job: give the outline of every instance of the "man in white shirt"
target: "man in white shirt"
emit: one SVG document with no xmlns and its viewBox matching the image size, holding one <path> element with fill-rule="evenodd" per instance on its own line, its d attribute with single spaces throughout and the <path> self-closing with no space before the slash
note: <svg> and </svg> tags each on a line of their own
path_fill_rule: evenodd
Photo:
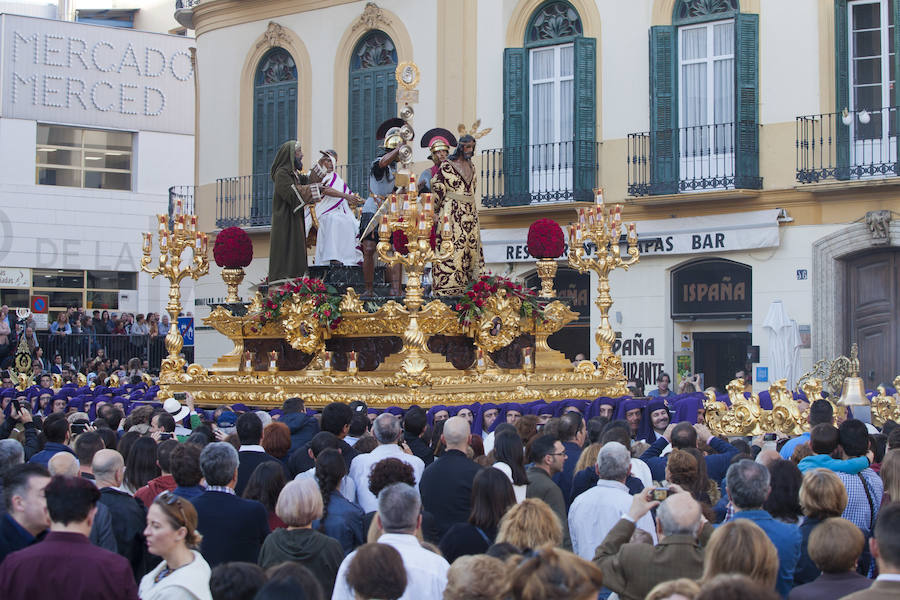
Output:
<svg viewBox="0 0 900 600">
<path fill-rule="evenodd" d="M 376 524 L 383 532 L 377 543 L 390 545 L 400 553 L 407 573 L 407 588 L 399 600 L 442 599 L 447 582 L 447 572 L 450 564 L 441 556 L 422 547 L 415 535 L 416 530 L 421 527 L 421 502 L 417 489 L 403 483 L 395 483 L 383 489 L 378 496 Z M 346 580 L 346 573 L 356 553 L 355 550 L 344 559 L 337 574 L 332 600 L 355 600 L 356 596 Z"/>
<path fill-rule="evenodd" d="M 379 445 L 372 452 L 356 456 L 350 464 L 349 477 L 354 481 L 356 489 L 356 502 L 367 514 L 378 509 L 378 502 L 375 496 L 369 489 L 369 479 L 373 465 L 387 458 L 396 458 L 412 466 L 417 487 L 424 470 L 424 462 L 409 451 L 408 447 L 402 440 L 402 429 L 400 420 L 395 416 L 388 413 L 384 413 L 376 418 L 373 424 L 372 433 Z"/>
<path fill-rule="evenodd" d="M 632 499 L 624 482 L 631 470 L 631 457 L 629 451 L 619 442 L 609 442 L 602 447 L 597 458 L 597 471 L 600 478 L 595 487 L 579 495 L 571 506 L 568 517 L 569 528 L 574 553 L 587 560 L 592 560 L 596 550 L 611 529 L 631 507 Z M 656 529 L 652 518 L 648 512 L 637 521 L 636 526 L 648 532 L 656 544 Z"/>
</svg>

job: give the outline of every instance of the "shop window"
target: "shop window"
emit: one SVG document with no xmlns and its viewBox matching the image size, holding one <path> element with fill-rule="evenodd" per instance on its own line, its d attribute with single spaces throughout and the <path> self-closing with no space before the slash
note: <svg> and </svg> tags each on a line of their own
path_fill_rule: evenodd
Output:
<svg viewBox="0 0 900 600">
<path fill-rule="evenodd" d="M 99 189 L 131 190 L 133 134 L 126 132 L 86 129 L 55 125 L 39 124 L 37 129 L 36 178 L 38 184 Z"/>
<path fill-rule="evenodd" d="M 7 305 L 10 309 L 19 308 L 27 308 L 30 304 L 30 292 L 26 289 L 0 289 L 0 304 Z"/>
<path fill-rule="evenodd" d="M 84 288 L 84 271 L 48 270 L 39 270 L 35 269 L 33 272 L 33 287 L 38 288 Z"/>
<path fill-rule="evenodd" d="M 133 272 L 101 271 L 87 271 L 87 288 L 91 289 L 114 290 L 126 289 L 127 290 L 132 290 L 137 288 L 137 274 Z"/>
</svg>

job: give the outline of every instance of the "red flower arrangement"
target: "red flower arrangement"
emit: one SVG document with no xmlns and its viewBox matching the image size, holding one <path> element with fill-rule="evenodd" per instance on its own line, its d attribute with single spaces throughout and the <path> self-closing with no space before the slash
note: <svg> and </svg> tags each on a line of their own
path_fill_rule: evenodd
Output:
<svg viewBox="0 0 900 600">
<path fill-rule="evenodd" d="M 216 237 L 213 250 L 214 259 L 218 266 L 224 268 L 242 268 L 249 265 L 253 257 L 253 248 L 249 235 L 242 229 L 238 227 L 228 227 L 220 232 Z"/>
<path fill-rule="evenodd" d="M 465 327 L 470 326 L 483 312 L 483 306 L 490 296 L 502 288 L 506 290 L 508 296 L 521 298 L 522 302 L 520 312 L 521 316 L 527 318 L 534 316 L 543 321 L 543 306 L 539 300 L 535 291 L 504 277 L 488 274 L 481 276 L 469 285 L 467 290 L 452 307 L 457 312 L 460 324 Z"/>
<path fill-rule="evenodd" d="M 538 259 L 542 259 L 546 258 L 555 259 L 561 256 L 565 249 L 565 240 L 563 232 L 559 224 L 553 220 L 544 218 L 536 221 L 530 226 L 527 237 L 527 249 L 529 254 Z"/>
<path fill-rule="evenodd" d="M 409 241 L 407 235 L 401 230 L 395 230 L 392 234 L 392 243 L 394 251 L 405 256 L 408 254 L 408 245 Z M 431 228 L 430 239 L 430 246 L 433 251 L 436 247 L 436 235 L 437 227 L 435 223 Z"/>
<path fill-rule="evenodd" d="M 285 283 L 269 291 L 269 296 L 263 301 L 263 312 L 259 314 L 258 319 L 262 325 L 280 317 L 282 306 L 287 299 L 293 296 L 299 296 L 303 299 L 311 297 L 314 303 L 314 310 L 312 316 L 318 320 L 320 324 L 333 330 L 342 322 L 340 304 L 342 298 L 334 287 L 325 285 L 321 279 L 302 277 Z"/>
</svg>

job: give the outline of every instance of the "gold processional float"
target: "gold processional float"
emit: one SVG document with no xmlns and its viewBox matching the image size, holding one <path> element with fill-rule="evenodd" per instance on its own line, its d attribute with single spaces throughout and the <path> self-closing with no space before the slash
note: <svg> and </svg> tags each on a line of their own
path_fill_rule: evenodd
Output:
<svg viewBox="0 0 900 600">
<path fill-rule="evenodd" d="M 239 402 L 260 407 L 276 407 L 289 397 L 302 396 L 309 407 L 320 407 L 331 402 L 361 400 L 374 407 L 491 402 L 518 402 L 624 396 L 627 392 L 620 358 L 611 352 L 615 334 L 607 318 L 612 301 L 608 277 L 615 268 L 627 268 L 640 261 L 634 224 L 627 226 L 627 260 L 620 256 L 621 206 L 606 212 L 599 189 L 595 207 L 580 210 L 580 222 L 570 226 L 569 264 L 580 271 L 594 270 L 598 277 L 597 305 L 601 317 L 595 337 L 600 350 L 595 362 L 584 361 L 574 366 L 546 340 L 578 316 L 554 296 L 553 283 L 555 260 L 539 259 L 543 313 L 523 317 L 520 300 L 500 288 L 487 299 L 480 314 L 467 326 L 461 325 L 458 315 L 443 299 L 425 299 L 421 280 L 427 263 L 445 258 L 454 249 L 447 239 L 433 250 L 427 224 L 433 220 L 429 197 L 411 191 L 390 200 L 392 207 L 380 224 L 378 254 L 387 265 L 402 264 L 408 276 L 402 303 L 390 299 L 379 305 L 362 300 L 352 288 L 330 302 L 340 315 L 336 327 L 324 326 L 316 313 L 324 306 L 316 301 L 316 290 L 282 294 L 276 313 L 272 313 L 274 290 L 266 297 L 257 291 L 249 305 L 240 302 L 217 306 L 203 322 L 230 339 L 235 347 L 210 369 L 195 363 L 186 367 L 180 352 L 184 343 L 176 325 L 181 308 L 180 282 L 187 277 L 196 280 L 208 273 L 207 236 L 196 230 L 196 217 L 176 211 L 170 228 L 168 215 L 159 215 L 159 264 L 151 269 L 152 235 L 144 234 L 142 270 L 169 280 L 170 329 L 165 339 L 168 356 L 161 364 L 159 399 L 166 399 L 177 391 L 190 391 L 198 404 L 209 406 Z M 772 410 L 762 409 L 757 394 L 745 394 L 741 379 L 727 385 L 730 407 L 710 393 L 704 403 L 707 423 L 717 435 L 753 435 L 777 431 L 795 436 L 807 430 L 808 405 L 798 403 L 781 379 L 770 386 Z M 811 401 L 823 398 L 823 385 L 836 409 L 851 406 L 857 416 L 870 413 L 872 422 L 879 426 L 889 419 L 900 421 L 900 392 L 890 396 L 882 386 L 870 401 L 864 393 L 855 343 L 850 356 L 821 362 L 800 379 L 799 388 Z M 328 341 L 357 338 L 390 338 L 401 342 L 373 371 L 361 371 L 356 351 L 338 353 L 325 349 Z M 476 349 L 476 360 L 467 368 L 456 368 L 444 356 L 429 349 L 428 340 L 436 336 L 459 336 L 471 339 Z M 534 347 L 523 348 L 521 368 L 501 368 L 490 358 L 523 334 L 534 335 Z M 407 255 L 394 251 L 390 235 L 400 230 L 408 237 Z M 181 254 L 191 251 L 192 261 L 183 267 Z M 281 347 L 287 350 L 261 351 L 267 347 Z M 595 249 L 594 257 L 588 257 L 587 247 Z M 229 296 L 237 296 L 230 282 Z M 277 317 L 264 320 L 267 311 Z M 900 376 L 892 383 L 900 389 Z"/>
<path fill-rule="evenodd" d="M 530 310 L 530 301 L 503 285 L 495 286 L 469 320 L 461 318 L 453 299 L 426 299 L 421 281 L 428 263 L 444 260 L 455 250 L 446 238 L 436 249 L 431 246 L 431 227 L 434 217 L 430 194 L 416 195 L 415 177 L 410 174 L 413 107 L 417 100 L 418 66 L 408 61 L 397 66 L 399 117 L 405 121 L 397 182 L 402 192 L 387 199 L 379 228 L 378 256 L 388 265 L 402 264 L 408 279 L 402 300 L 364 301 L 351 286 L 342 295 L 332 294 L 317 280 L 297 280 L 291 289 L 269 289 L 266 296 L 257 291 L 248 305 L 239 300 L 236 287 L 244 277 L 241 269 L 222 269 L 228 291 L 227 304 L 216 306 L 203 322 L 231 340 L 234 348 L 208 369 L 198 364 L 185 365 L 177 319 L 182 310 L 180 284 L 187 276 L 196 281 L 209 272 L 207 234 L 197 231 L 197 216 L 184 214 L 178 201 L 174 216 L 159 215 L 157 267 L 152 267 L 152 234 L 144 233 L 142 271 L 168 279 L 170 328 L 165 340 L 168 356 L 161 364 L 159 400 L 179 391 L 191 392 L 198 404 L 208 406 L 237 403 L 263 407 L 279 407 L 286 398 L 301 396 L 311 408 L 337 401 L 363 400 L 371 407 L 502 402 L 618 397 L 627 394 L 621 359 L 611 351 L 616 335 L 608 320 L 612 299 L 608 275 L 618 267 L 626 270 L 640 260 L 634 223 L 623 229 L 620 204 L 607 211 L 600 190 L 595 190 L 595 204 L 579 208 L 579 221 L 569 226 L 569 265 L 582 272 L 597 273 L 599 322 L 595 338 L 599 351 L 595 362 L 583 361 L 573 366 L 562 353 L 549 347 L 548 338 L 579 316 L 557 298 L 553 285 L 557 264 L 555 258 L 538 259 L 537 271 L 542 283 L 536 310 Z M 714 432 L 729 435 L 748 435 L 776 431 L 797 434 L 807 429 L 806 414 L 781 379 L 770 387 L 773 409 L 761 410 L 758 395 L 744 396 L 742 381 L 729 384 L 730 408 L 711 395 L 705 400 L 706 418 Z M 845 389 L 838 403 L 869 407 L 858 372 L 855 348 L 851 359 L 837 360 L 829 379 L 814 371 L 800 380 L 807 398 L 821 398 L 823 377 L 834 395 L 842 383 Z M 872 421 L 900 420 L 900 395 L 888 396 L 882 387 L 871 403 Z M 460 340 L 475 352 L 461 363 L 441 353 L 439 340 Z M 398 253 L 391 242 L 394 232 L 402 232 L 407 238 L 407 254 Z M 380 349 L 376 360 L 354 349 L 360 340 Z M 190 250 L 192 261 L 182 266 L 182 255 Z"/>
</svg>

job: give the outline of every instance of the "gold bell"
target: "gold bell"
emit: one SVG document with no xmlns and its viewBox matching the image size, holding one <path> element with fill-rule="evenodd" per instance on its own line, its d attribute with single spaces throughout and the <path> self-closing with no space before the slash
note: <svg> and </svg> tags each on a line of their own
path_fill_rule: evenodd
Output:
<svg viewBox="0 0 900 600">
<path fill-rule="evenodd" d="M 843 382 L 841 395 L 837 402 L 837 406 L 848 407 L 852 407 L 854 419 L 855 418 L 865 422 L 871 422 L 871 404 L 865 393 L 864 381 L 859 375 L 858 349 L 854 343 L 851 350 L 851 375 L 845 378 Z"/>
</svg>

